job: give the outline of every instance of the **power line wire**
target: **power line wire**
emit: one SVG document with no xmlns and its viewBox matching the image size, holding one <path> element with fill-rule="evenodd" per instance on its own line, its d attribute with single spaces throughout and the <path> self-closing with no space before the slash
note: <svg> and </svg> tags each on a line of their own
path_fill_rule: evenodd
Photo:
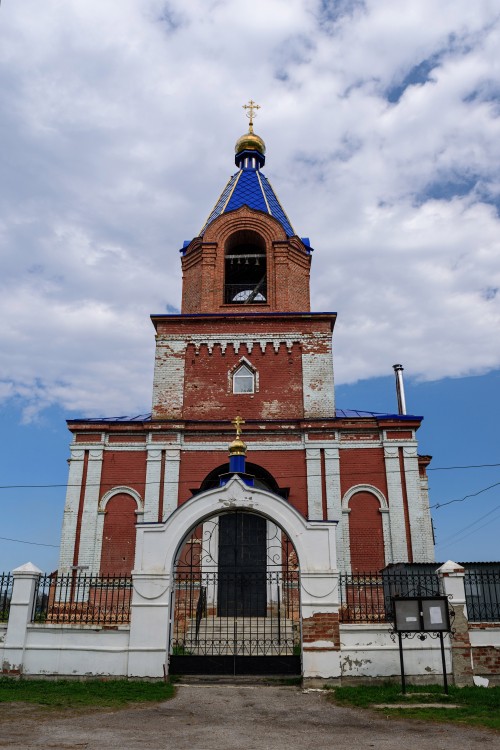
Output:
<svg viewBox="0 0 500 750">
<path fill-rule="evenodd" d="M 476 492 L 472 493 L 466 495 L 461 498 L 454 499 L 443 503 L 437 503 L 429 507 L 437 509 L 454 503 L 461 502 L 465 500 L 470 498 L 475 497 L 495 487 L 500 486 L 500 481 L 487 487 L 481 489 Z"/>
<path fill-rule="evenodd" d="M 80 487 L 80 484 L 60 483 L 49 483 L 47 484 L 22 484 L 0 485 L 0 489 L 40 489 L 51 488 Z M 457 466 L 428 468 L 427 471 L 434 470 L 432 471 L 467 469 L 499 467 L 500 463 L 496 464 L 466 465 Z M 321 477 L 323 474 L 314 474 L 286 474 L 282 475 L 276 474 L 273 475 L 276 480 L 285 480 L 295 478 L 304 479 Z M 148 485 L 155 484 L 160 484 L 159 480 L 146 481 L 142 478 L 135 478 L 127 475 L 127 481 Z M 385 476 L 389 474 L 401 474 L 400 469 L 395 470 L 371 471 L 371 475 Z M 169 480 L 165 479 L 163 484 L 187 484 L 192 481 L 195 482 L 198 480 Z M 95 486 L 108 486 L 112 487 L 116 484 L 108 482 L 99 482 L 97 483 L 88 483 L 84 486 L 90 487 Z M 342 471 L 342 477 L 360 477 L 359 472 L 350 472 Z M 415 473 L 420 473 L 418 469 L 407 469 L 404 474 Z M 439 507 L 443 503 L 431 507 Z"/>
<path fill-rule="evenodd" d="M 464 527 L 456 531 L 444 539 L 440 544 L 446 544 L 454 541 L 457 536 L 459 537 L 463 535 L 465 531 L 465 536 L 467 536 L 467 532 L 474 533 L 476 530 L 471 531 L 472 527 L 487 517 L 496 512 L 500 509 L 500 504 L 491 510 L 481 516 L 471 523 Z"/>
<path fill-rule="evenodd" d="M 34 542 L 32 541 L 22 540 L 4 537 L 0 537 L 1 540 L 9 541 L 14 542 L 37 546 L 51 547 L 55 548 L 59 548 L 59 545 L 55 545 L 51 544 Z"/>
</svg>

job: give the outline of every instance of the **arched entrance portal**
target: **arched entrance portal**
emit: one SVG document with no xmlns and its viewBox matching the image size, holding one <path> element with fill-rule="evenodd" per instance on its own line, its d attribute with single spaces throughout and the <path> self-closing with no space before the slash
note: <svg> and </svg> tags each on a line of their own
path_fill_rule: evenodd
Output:
<svg viewBox="0 0 500 750">
<path fill-rule="evenodd" d="M 299 568 L 297 554 L 288 536 L 280 527 L 260 514 L 242 509 L 234 509 L 209 517 L 190 531 L 180 546 L 175 563 L 172 590 L 172 619 L 170 643 L 169 672 L 175 674 L 301 674 Z"/>
</svg>

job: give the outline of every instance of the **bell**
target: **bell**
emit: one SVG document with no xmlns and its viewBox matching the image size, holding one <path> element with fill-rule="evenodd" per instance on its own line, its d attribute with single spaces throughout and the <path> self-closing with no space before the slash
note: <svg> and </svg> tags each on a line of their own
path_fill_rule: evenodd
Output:
<svg viewBox="0 0 500 750">
<path fill-rule="evenodd" d="M 259 266 L 260 265 L 259 260 L 260 259 L 256 258 L 255 263 L 256 266 Z"/>
<path fill-rule="evenodd" d="M 247 264 L 249 264 L 249 260 L 247 256 L 246 258 L 245 260 L 245 264 L 249 265 Z"/>
</svg>

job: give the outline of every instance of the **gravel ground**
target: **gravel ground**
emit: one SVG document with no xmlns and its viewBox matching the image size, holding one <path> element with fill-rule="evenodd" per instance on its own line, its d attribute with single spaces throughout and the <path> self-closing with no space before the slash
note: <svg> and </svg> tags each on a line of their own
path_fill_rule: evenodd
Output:
<svg viewBox="0 0 500 750">
<path fill-rule="evenodd" d="M 500 750 L 500 735 L 494 732 L 456 726 L 394 720 L 366 711 L 337 707 L 328 702 L 322 692 L 304 692 L 298 687 L 207 685 L 187 685 L 177 687 L 176 697 L 168 702 L 113 711 L 57 710 L 24 704 L 0 704 L 0 747 L 27 750 L 35 748 L 101 750 L 118 748 L 122 750 L 184 750 L 310 750 L 376 748 L 384 750 L 478 750 L 480 743 L 492 750 Z"/>
</svg>

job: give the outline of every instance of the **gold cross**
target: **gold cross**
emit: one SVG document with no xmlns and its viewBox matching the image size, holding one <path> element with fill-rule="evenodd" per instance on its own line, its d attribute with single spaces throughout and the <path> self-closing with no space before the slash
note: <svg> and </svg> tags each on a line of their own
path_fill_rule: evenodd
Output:
<svg viewBox="0 0 500 750">
<path fill-rule="evenodd" d="M 244 420 L 239 416 L 238 416 L 233 419 L 231 423 L 236 426 L 236 437 L 238 438 L 240 437 L 242 432 L 241 427 L 241 425 L 245 424 L 245 420 Z"/>
<path fill-rule="evenodd" d="M 255 110 L 261 109 L 261 105 L 256 104 L 253 100 L 249 100 L 249 103 L 242 106 L 246 111 L 247 109 L 246 116 L 250 119 L 249 126 L 249 131 L 253 133 L 253 119 L 256 114 Z"/>
</svg>

